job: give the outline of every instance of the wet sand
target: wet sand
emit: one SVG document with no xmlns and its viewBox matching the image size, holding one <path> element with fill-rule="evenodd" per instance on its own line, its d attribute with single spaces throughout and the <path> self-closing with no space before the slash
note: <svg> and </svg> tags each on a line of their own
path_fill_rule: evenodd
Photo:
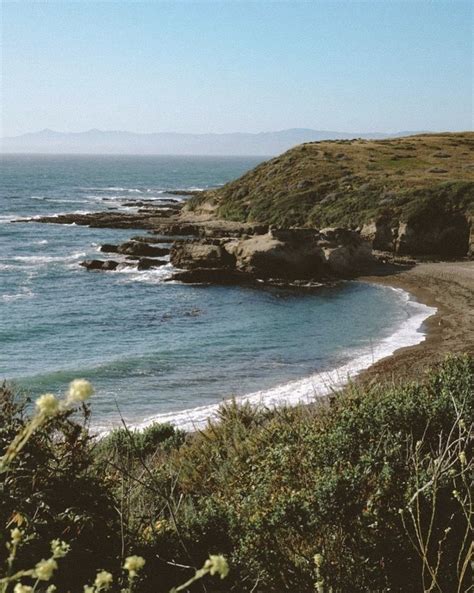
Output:
<svg viewBox="0 0 474 593">
<path fill-rule="evenodd" d="M 420 263 L 409 269 L 392 269 L 389 274 L 385 271 L 361 278 L 361 280 L 402 288 L 409 292 L 420 302 L 437 308 L 437 313 L 425 322 L 426 340 L 415 346 L 399 349 L 391 356 L 379 361 L 361 375 L 362 381 L 383 375 L 384 380 L 405 376 L 416 377 L 422 375 L 425 369 L 444 359 L 448 353 L 467 353 L 474 356 L 474 261 Z"/>
</svg>

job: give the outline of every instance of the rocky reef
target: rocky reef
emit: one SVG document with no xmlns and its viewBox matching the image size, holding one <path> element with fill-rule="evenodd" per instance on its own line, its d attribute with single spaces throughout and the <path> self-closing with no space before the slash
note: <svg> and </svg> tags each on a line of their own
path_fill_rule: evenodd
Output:
<svg viewBox="0 0 474 593">
<path fill-rule="evenodd" d="M 309 229 L 271 229 L 265 233 L 257 233 L 231 237 L 192 237 L 175 240 L 170 249 L 155 246 L 153 235 L 136 238 L 121 245 L 103 244 L 101 252 L 126 255 L 126 261 L 92 259 L 81 262 L 82 266 L 89 270 L 113 271 L 125 266 L 135 266 L 140 270 L 164 266 L 168 261 L 145 255 L 163 256 L 169 253 L 170 261 L 177 270 L 170 279 L 191 283 L 243 284 L 263 282 L 276 284 L 295 285 L 320 283 L 340 278 L 352 278 L 367 271 L 374 261 L 370 244 L 357 233 L 340 228 L 329 228 L 318 231 Z"/>
</svg>

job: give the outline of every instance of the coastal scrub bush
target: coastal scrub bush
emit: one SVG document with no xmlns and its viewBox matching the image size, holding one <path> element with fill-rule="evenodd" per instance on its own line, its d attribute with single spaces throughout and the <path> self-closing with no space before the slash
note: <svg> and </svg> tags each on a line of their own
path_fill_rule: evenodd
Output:
<svg viewBox="0 0 474 593">
<path fill-rule="evenodd" d="M 90 585 L 80 585 L 82 574 L 71 564 L 63 560 L 71 554 L 71 544 L 59 539 L 50 540 L 48 556 L 34 563 L 34 557 L 43 547 L 44 541 L 40 541 L 39 551 L 30 545 L 36 539 L 44 539 L 44 534 L 39 532 L 38 517 L 36 513 L 29 519 L 16 511 L 7 528 L 13 523 L 22 526 L 0 532 L 7 553 L 5 559 L 0 558 L 0 565 L 4 566 L 0 575 L 0 593 L 44 593 L 55 593 L 58 589 L 57 584 L 71 592 L 81 590 L 85 593 L 98 593 L 109 590 L 131 593 L 136 590 L 137 579 L 147 561 L 137 554 L 126 557 L 117 578 L 109 570 L 95 569 L 95 577 Z M 24 404 L 16 405 L 11 391 L 3 384 L 0 402 L 8 423 L 6 428 L 14 432 L 1 449 L 3 453 L 0 457 L 0 476 L 7 477 L 2 486 L 15 484 L 19 465 L 27 455 L 28 448 L 41 436 L 50 436 L 55 450 L 60 442 L 57 432 L 57 426 L 51 428 L 54 421 L 60 425 L 75 411 L 78 404 L 83 404 L 83 412 L 88 415 L 84 402 L 92 395 L 93 389 L 89 382 L 82 378 L 71 382 L 65 397 L 61 399 L 50 393 L 41 395 L 35 402 L 34 412 L 29 416 L 23 416 Z M 169 593 L 180 593 L 207 575 L 220 575 L 222 580 L 228 573 L 228 563 L 221 554 L 208 556 L 200 569 L 196 569 L 184 584 L 172 588 Z M 168 426 L 153 426 L 143 441 L 145 449 L 147 444 L 168 438 L 175 431 Z M 90 572 L 94 562 L 106 563 L 105 554 L 97 550 L 93 558 L 86 559 L 75 556 L 73 560 L 89 560 L 83 567 Z M 73 545 L 88 546 L 89 540 L 81 541 L 76 537 Z M 102 528 L 100 518 L 95 527 Z M 124 551 L 122 529 L 122 557 Z M 50 448 L 49 457 L 54 452 Z M 79 520 L 80 516 L 76 514 L 75 519 Z M 61 575 L 59 561 L 63 570 Z M 10 477 L 12 484 L 7 484 Z M 76 579 L 71 579 L 73 573 Z"/>
<path fill-rule="evenodd" d="M 22 581 L 13 593 L 30 593 L 36 578 L 36 591 L 52 593 L 52 575 L 59 591 L 95 593 L 103 590 L 148 593 L 161 593 L 204 590 L 200 578 L 211 574 L 227 575 L 228 567 L 221 553 L 228 557 L 232 570 L 228 579 L 205 582 L 208 593 L 417 593 L 422 592 L 467 593 L 472 579 L 472 501 L 474 398 L 474 360 L 467 355 L 450 358 L 417 381 L 379 382 L 352 385 L 320 405 L 269 410 L 229 402 L 220 409 L 220 417 L 202 430 L 186 436 L 169 426 L 151 426 L 146 437 L 124 428 L 96 444 L 87 432 L 88 407 L 82 401 L 84 384 L 75 384 L 64 404 L 48 393 L 37 400 L 34 414 L 4 386 L 0 401 L 0 517 L 3 527 L 0 545 L 0 567 L 7 566 L 7 575 L 0 573 L 0 593 L 11 593 L 16 578 Z M 83 423 L 77 421 L 77 405 L 82 408 Z"/>
<path fill-rule="evenodd" d="M 130 430 L 127 428 L 120 428 L 112 430 L 110 434 L 103 438 L 99 444 L 98 449 L 101 455 L 113 454 L 120 458 L 127 457 L 146 457 L 160 450 L 168 450 L 179 447 L 184 441 L 185 433 L 176 429 L 172 425 L 165 423 L 154 423 L 141 430 Z"/>
<path fill-rule="evenodd" d="M 30 418 L 28 400 L 18 400 L 7 385 L 0 387 L 0 457 L 3 453 L 0 472 L 0 568 L 11 553 L 7 550 L 11 530 L 18 529 L 23 533 L 21 555 L 17 562 L 17 569 L 28 569 L 40 559 L 50 557 L 51 540 L 67 540 L 71 550 L 60 563 L 55 582 L 63 591 L 77 590 L 77 583 L 89 580 L 99 568 L 106 568 L 114 562 L 120 550 L 119 523 L 110 486 L 100 474 L 94 471 L 92 439 L 87 430 L 89 411 L 87 405 L 81 405 L 82 422 L 76 417 L 77 409 L 71 406 L 59 408 L 57 399 L 50 393 L 37 400 L 36 413 Z M 81 395 L 81 389 L 75 389 L 69 397 L 73 399 Z"/>
<path fill-rule="evenodd" d="M 257 411 L 231 404 L 222 409 L 220 420 L 196 434 L 153 469 L 155 492 L 167 492 L 169 505 L 151 505 L 142 520 L 153 526 L 142 539 L 144 555 L 155 555 L 163 560 L 163 573 L 179 574 L 181 568 L 172 565 L 180 557 L 183 564 L 194 565 L 217 547 L 231 560 L 232 576 L 224 583 L 226 591 L 273 593 L 300 592 L 365 593 L 439 591 L 446 593 L 467 591 L 471 577 L 472 505 L 471 490 L 474 407 L 474 360 L 466 356 L 450 359 L 426 375 L 424 381 L 352 386 L 331 399 L 331 406 Z M 162 590 L 158 581 L 150 580 L 158 592 Z"/>
</svg>

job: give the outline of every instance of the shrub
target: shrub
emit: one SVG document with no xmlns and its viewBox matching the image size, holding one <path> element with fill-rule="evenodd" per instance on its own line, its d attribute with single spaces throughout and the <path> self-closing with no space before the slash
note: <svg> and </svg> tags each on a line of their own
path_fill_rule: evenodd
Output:
<svg viewBox="0 0 474 593">
<path fill-rule="evenodd" d="M 382 592 L 417 593 L 421 590 L 466 591 L 469 575 L 460 565 L 468 558 L 472 511 L 468 479 L 472 464 L 472 425 L 474 418 L 474 362 L 468 357 L 450 359 L 426 377 L 425 382 L 352 387 L 336 397 L 331 406 L 314 409 L 298 408 L 258 412 L 232 405 L 223 409 L 221 421 L 194 436 L 155 470 L 155 489 L 167 488 L 174 501 L 174 516 L 156 507 L 150 521 L 159 525 L 145 546 L 163 559 L 176 558 L 186 550 L 187 564 L 195 564 L 216 547 L 229 557 L 234 570 L 225 590 L 273 593 L 314 591 L 315 581 L 334 593 Z M 439 472 L 434 484 L 431 476 L 442 451 L 456 446 L 456 455 L 449 457 L 448 471 Z M 417 535 L 429 533 L 430 538 L 421 551 Z M 312 558 L 317 554 L 323 558 L 317 567 Z"/>
<path fill-rule="evenodd" d="M 164 423 L 154 423 L 142 430 L 130 430 L 126 428 L 115 429 L 100 442 L 98 448 L 101 455 L 113 454 L 119 458 L 129 457 L 133 458 L 146 457 L 160 450 L 168 450 L 171 448 L 178 447 L 184 441 L 185 433 L 175 429 L 172 425 Z"/>
<path fill-rule="evenodd" d="M 120 551 L 119 522 L 110 486 L 104 478 L 93 470 L 93 445 L 87 430 L 89 410 L 84 404 L 82 408 L 82 424 L 73 414 L 73 410 L 67 409 L 48 419 L 33 432 L 21 451 L 5 471 L 0 472 L 0 521 L 3 528 L 0 532 L 0 567 L 6 559 L 6 545 L 10 538 L 10 530 L 18 526 L 26 533 L 27 540 L 22 548 L 20 567 L 29 567 L 50 554 L 50 542 L 58 538 L 67 540 L 71 547 L 70 553 L 61 561 L 57 581 L 58 586 L 63 590 L 77 591 L 77 583 L 84 583 L 94 575 L 97 569 L 109 567 L 116 559 Z M 8 386 L 4 385 L 0 390 L 0 456 L 6 451 L 16 436 L 28 426 L 27 401 L 18 401 Z"/>
</svg>

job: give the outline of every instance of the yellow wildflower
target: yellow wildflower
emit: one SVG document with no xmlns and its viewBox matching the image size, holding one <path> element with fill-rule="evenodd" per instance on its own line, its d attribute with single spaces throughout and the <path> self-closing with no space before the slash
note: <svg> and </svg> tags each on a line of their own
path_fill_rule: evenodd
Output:
<svg viewBox="0 0 474 593">
<path fill-rule="evenodd" d="M 24 585 L 20 583 L 17 583 L 14 588 L 14 593 L 31 593 L 33 592 L 33 588 L 30 586 Z"/>
<path fill-rule="evenodd" d="M 211 575 L 220 574 L 222 579 L 226 577 L 229 571 L 227 560 L 221 555 L 210 555 L 208 561 L 207 559 L 203 567 L 208 569 Z"/>
<path fill-rule="evenodd" d="M 323 558 L 322 554 L 318 554 L 320 553 L 316 554 L 315 553 L 314 560 L 315 566 L 320 569 L 323 563 Z"/>
<path fill-rule="evenodd" d="M 52 558 L 47 559 L 49 560 L 42 560 L 36 564 L 35 571 L 34 573 L 36 578 L 41 581 L 48 581 L 52 577 L 54 570 L 56 570 L 58 566 L 56 560 Z"/>
<path fill-rule="evenodd" d="M 44 416 L 49 417 L 54 416 L 58 412 L 59 408 L 59 402 L 55 395 L 48 393 L 40 396 L 36 401 L 36 405 L 38 412 Z"/>
<path fill-rule="evenodd" d="M 18 545 L 21 541 L 23 536 L 23 532 L 19 529 L 18 528 L 14 528 L 11 532 L 11 540 L 14 545 Z"/>
<path fill-rule="evenodd" d="M 62 558 L 67 555 L 67 554 L 70 550 L 70 545 L 65 542 L 61 540 L 57 539 L 56 539 L 51 542 L 51 547 L 52 553 L 54 558 Z"/>
<path fill-rule="evenodd" d="M 99 590 L 104 589 L 108 589 L 112 583 L 113 579 L 113 578 L 112 574 L 104 570 L 98 572 L 94 583 L 95 587 Z"/>
<path fill-rule="evenodd" d="M 124 565 L 124 569 L 128 571 L 130 577 L 135 577 L 138 571 L 142 569 L 145 563 L 145 559 L 139 556 L 135 555 L 126 558 Z"/>
<path fill-rule="evenodd" d="M 67 403 L 70 404 L 79 403 L 85 401 L 90 398 L 93 393 L 93 388 L 90 382 L 84 379 L 76 379 L 70 383 L 69 388 L 67 395 Z"/>
</svg>

